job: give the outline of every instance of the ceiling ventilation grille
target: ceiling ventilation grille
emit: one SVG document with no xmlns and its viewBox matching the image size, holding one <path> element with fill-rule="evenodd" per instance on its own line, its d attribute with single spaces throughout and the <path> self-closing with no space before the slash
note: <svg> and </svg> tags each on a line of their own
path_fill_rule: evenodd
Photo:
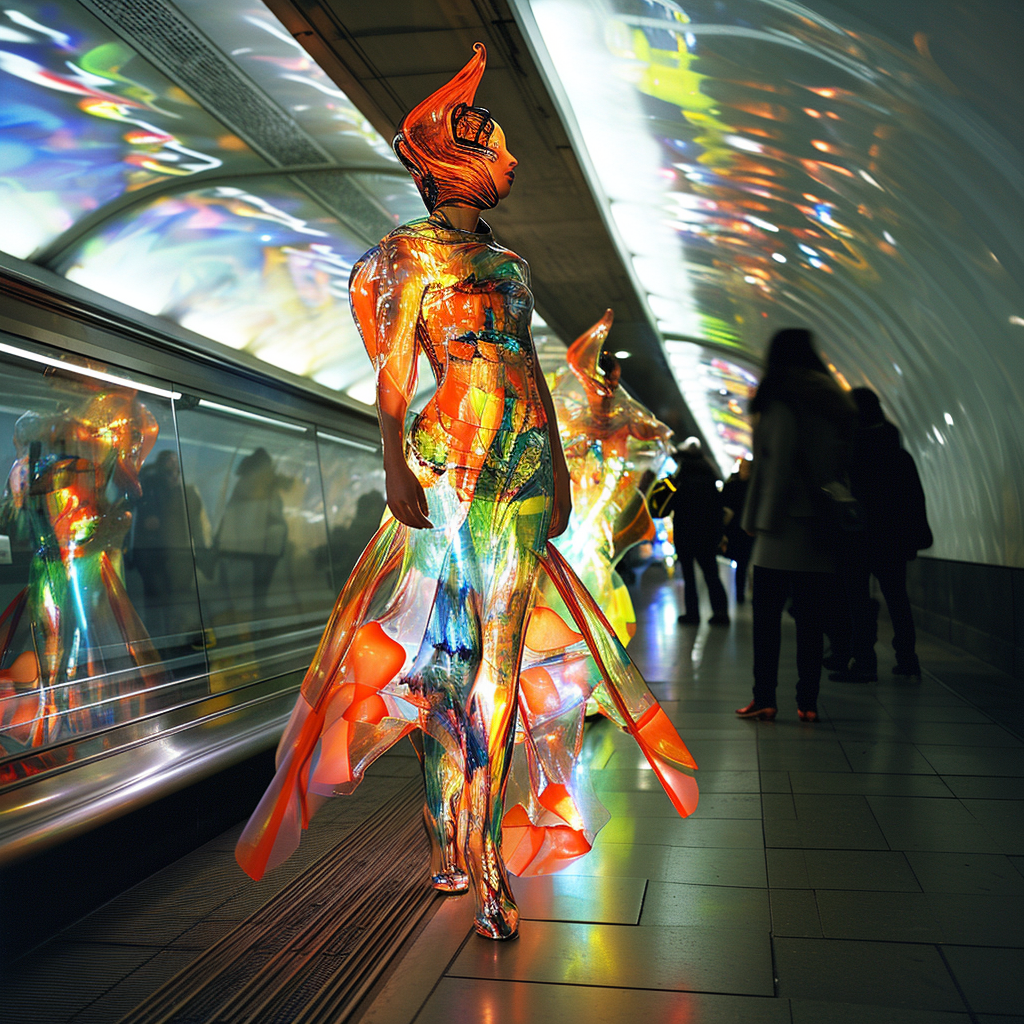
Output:
<svg viewBox="0 0 1024 1024">
<path fill-rule="evenodd" d="M 333 162 L 327 154 L 258 89 L 176 9 L 161 0 L 82 0 L 83 4 L 193 97 L 265 157 L 281 166 Z"/>
<path fill-rule="evenodd" d="M 388 234 L 396 225 L 353 179 L 342 171 L 325 170 L 292 175 L 312 193 L 334 211 L 360 236 L 369 242 L 373 242 Z"/>
</svg>

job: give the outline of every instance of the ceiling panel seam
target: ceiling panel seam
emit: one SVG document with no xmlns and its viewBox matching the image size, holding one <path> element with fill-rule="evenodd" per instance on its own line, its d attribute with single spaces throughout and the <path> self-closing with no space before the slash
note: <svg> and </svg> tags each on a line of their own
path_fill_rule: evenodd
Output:
<svg viewBox="0 0 1024 1024">
<path fill-rule="evenodd" d="M 304 18 L 326 47 L 340 57 L 335 48 L 338 42 L 343 42 L 365 67 L 366 73 L 362 74 L 342 59 L 346 71 L 365 89 L 367 80 L 372 80 L 377 87 L 384 91 L 398 113 L 389 116 L 389 130 L 393 133 L 398 120 L 405 112 L 405 106 L 388 79 L 367 55 L 358 40 L 337 17 L 329 4 L 317 4 L 310 9 L 297 0 L 285 0 L 284 6 L 299 10 Z M 282 5 L 281 0 L 268 4 L 276 12 Z M 331 39 L 326 29 L 333 29 L 335 38 Z M 374 102 L 379 106 L 379 98 L 375 97 Z M 304 39 L 299 41 L 306 47 L 307 43 Z"/>
<path fill-rule="evenodd" d="M 326 172 L 335 177 L 343 178 L 364 173 L 405 178 L 407 173 L 404 169 L 380 167 L 368 165 L 342 166 L 319 162 L 314 164 L 264 168 L 259 170 L 235 171 L 213 170 L 149 185 L 145 189 L 124 194 L 74 224 L 26 262 L 53 270 L 61 263 L 62 258 L 82 240 L 102 228 L 104 224 L 136 207 L 150 202 L 156 198 L 194 191 L 208 186 L 242 182 L 287 175 L 298 179 L 296 183 L 345 221 L 344 213 L 339 213 L 322 189 L 305 177 Z M 356 234 L 372 241 L 369 234 L 360 227 L 349 225 Z"/>
</svg>

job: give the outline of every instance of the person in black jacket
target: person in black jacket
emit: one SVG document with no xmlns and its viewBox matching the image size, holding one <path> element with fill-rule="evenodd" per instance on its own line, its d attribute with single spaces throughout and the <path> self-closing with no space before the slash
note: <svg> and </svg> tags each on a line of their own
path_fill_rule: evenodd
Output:
<svg viewBox="0 0 1024 1024">
<path fill-rule="evenodd" d="M 894 674 L 919 677 L 920 666 L 916 651 L 916 632 L 906 587 L 907 562 L 916 557 L 917 551 L 931 546 L 933 539 L 927 520 L 925 496 L 912 456 L 901 447 L 898 428 L 884 417 L 877 393 L 863 386 L 850 392 L 858 408 L 858 425 L 852 444 L 849 472 L 852 495 L 862 504 L 865 521 L 863 544 L 844 571 L 849 611 L 850 637 L 834 636 L 831 664 L 849 662 L 829 677 L 835 681 L 873 681 L 877 679 L 876 651 L 878 602 L 870 598 L 870 575 L 876 576 L 893 626 L 893 645 L 897 661 Z"/>
<path fill-rule="evenodd" d="M 717 487 L 717 473 L 703 455 L 700 440 L 691 436 L 674 455 L 679 465 L 674 478 L 676 492 L 671 501 L 674 524 L 674 542 L 684 580 L 685 612 L 678 620 L 681 624 L 697 624 L 700 620 L 694 561 L 700 566 L 708 589 L 713 613 L 708 623 L 715 625 L 729 625 L 728 597 L 718 574 L 716 554 L 722 536 L 724 512 L 721 495 Z"/>
<path fill-rule="evenodd" d="M 743 604 L 745 600 L 748 568 L 753 545 L 753 538 L 744 531 L 741 526 L 743 510 L 752 469 L 752 461 L 748 459 L 740 459 L 735 471 L 724 484 L 722 492 L 722 500 L 725 511 L 725 553 L 735 564 L 735 599 L 737 604 Z"/>
</svg>

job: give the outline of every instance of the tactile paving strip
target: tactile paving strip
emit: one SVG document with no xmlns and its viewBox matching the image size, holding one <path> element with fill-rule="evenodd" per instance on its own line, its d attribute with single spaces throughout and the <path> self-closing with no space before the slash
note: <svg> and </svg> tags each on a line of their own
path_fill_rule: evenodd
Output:
<svg viewBox="0 0 1024 1024">
<path fill-rule="evenodd" d="M 242 923 L 238 925 L 122 1019 L 121 1024 L 313 1024 L 344 1021 L 388 965 L 392 957 L 430 907 L 443 899 L 428 885 L 429 845 L 422 822 L 422 784 L 412 779 L 373 816 L 345 836 L 344 840 Z"/>
</svg>

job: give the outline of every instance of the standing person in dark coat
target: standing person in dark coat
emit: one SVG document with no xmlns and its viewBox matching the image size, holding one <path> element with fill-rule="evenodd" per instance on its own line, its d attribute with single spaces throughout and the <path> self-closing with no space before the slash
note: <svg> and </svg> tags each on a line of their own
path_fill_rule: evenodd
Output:
<svg viewBox="0 0 1024 1024">
<path fill-rule="evenodd" d="M 675 454 L 679 466 L 674 477 L 676 492 L 671 502 L 674 524 L 674 542 L 684 579 L 685 613 L 677 620 L 682 624 L 698 624 L 700 617 L 694 561 L 700 566 L 709 594 L 713 613 L 708 623 L 715 625 L 729 625 L 728 598 L 718 574 L 716 556 L 722 534 L 724 512 L 721 494 L 718 490 L 716 472 L 703 455 L 700 440 L 691 436 Z"/>
<path fill-rule="evenodd" d="M 848 667 L 829 676 L 833 680 L 864 682 L 877 680 L 877 660 L 876 651 L 878 602 L 870 597 L 870 575 L 876 576 L 893 626 L 892 644 L 896 654 L 895 675 L 920 676 L 920 666 L 916 651 L 916 632 L 906 587 L 907 562 L 934 542 L 927 520 L 925 496 L 912 456 L 901 447 L 898 428 L 884 417 L 877 394 L 864 386 L 850 392 L 858 408 L 858 428 L 854 435 L 849 468 L 851 491 L 864 508 L 865 534 L 862 547 L 844 573 L 852 631 L 846 645 L 840 637 L 834 638 L 833 655 L 841 661 L 853 655 Z"/>
<path fill-rule="evenodd" d="M 158 454 L 154 463 L 143 468 L 138 477 L 142 493 L 134 511 L 130 566 L 140 573 L 145 599 L 146 625 L 158 646 L 172 642 L 169 638 L 201 633 L 202 628 L 198 611 L 192 547 L 194 542 L 196 561 L 204 563 L 210 543 L 210 525 L 198 490 L 193 485 L 183 485 L 177 451 L 163 448 Z"/>
<path fill-rule="evenodd" d="M 754 669 L 753 701 L 735 712 L 739 717 L 770 720 L 777 715 L 776 694 L 781 643 L 781 618 L 787 598 L 792 594 L 797 635 L 797 703 L 799 719 L 810 722 L 818 721 L 817 705 L 824 641 L 825 610 L 836 585 L 834 554 L 821 528 L 820 503 L 821 488 L 844 479 L 848 446 L 855 422 L 855 406 L 834 380 L 813 348 L 811 333 L 804 329 L 785 329 L 774 334 L 767 353 L 766 372 L 752 400 L 754 463 L 742 521 L 743 528 L 755 538 L 752 556 Z"/>
<path fill-rule="evenodd" d="M 722 501 L 725 511 L 725 528 L 726 554 L 735 564 L 735 598 L 737 605 L 745 602 L 747 574 L 754 539 L 742 529 L 742 515 L 752 469 L 752 460 L 741 458 L 735 471 L 724 484 L 722 492 Z"/>
</svg>

